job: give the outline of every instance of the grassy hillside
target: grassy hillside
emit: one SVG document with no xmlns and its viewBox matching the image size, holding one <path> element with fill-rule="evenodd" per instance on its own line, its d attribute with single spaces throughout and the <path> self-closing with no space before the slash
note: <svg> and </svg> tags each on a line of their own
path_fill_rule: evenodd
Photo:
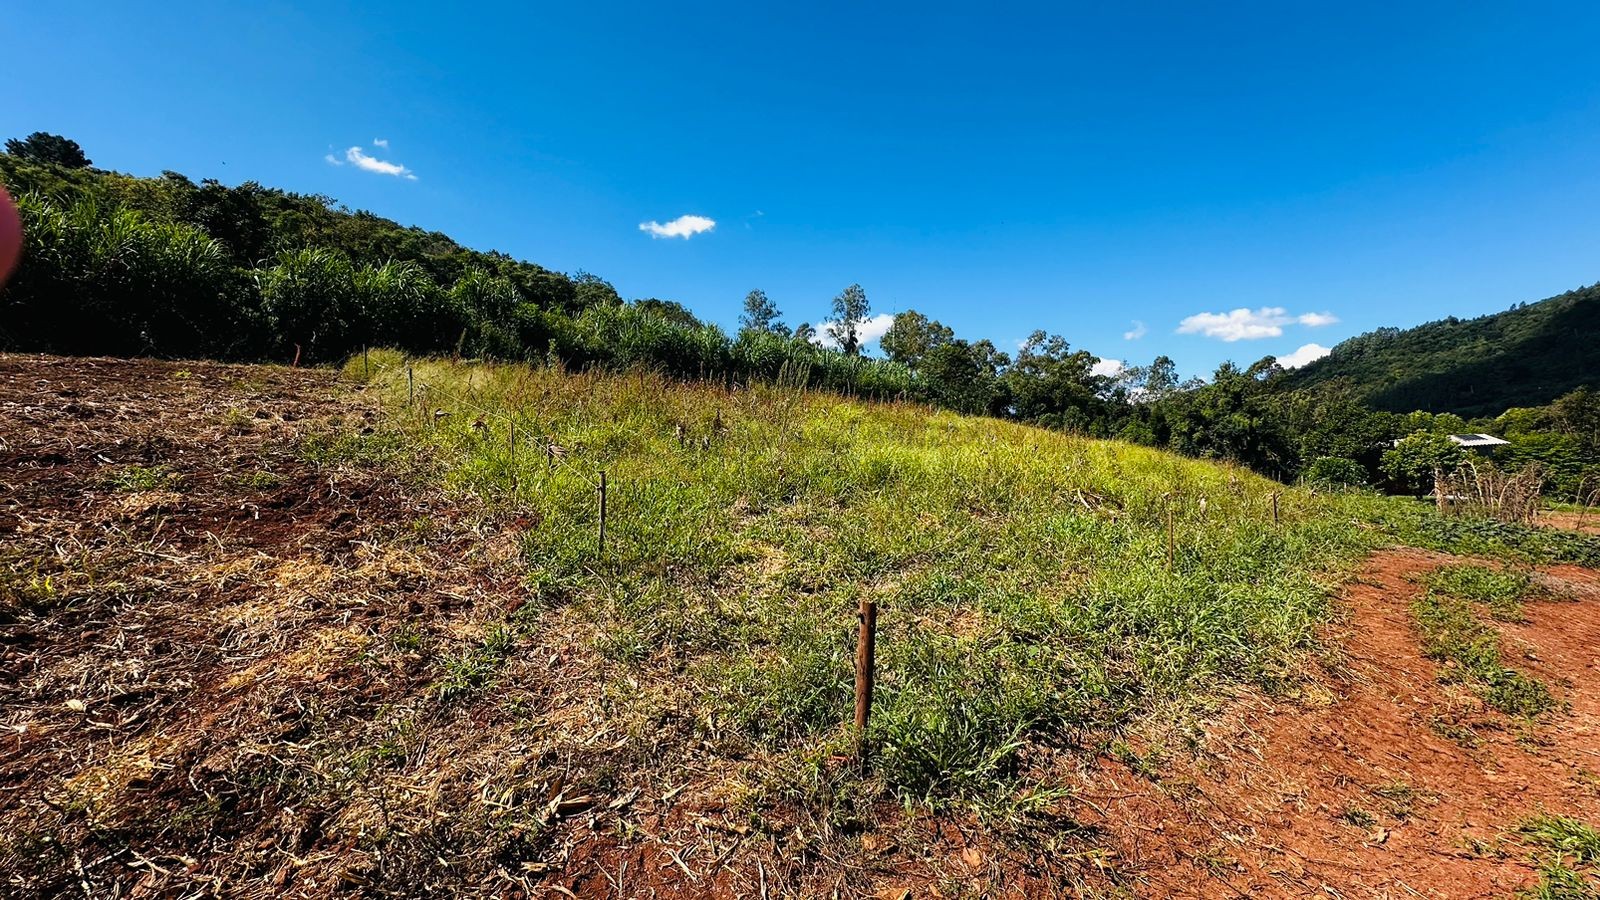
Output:
<svg viewBox="0 0 1600 900">
<path fill-rule="evenodd" d="M 1405 330 L 1384 328 L 1339 343 L 1330 355 L 1285 376 L 1284 383 L 1295 388 L 1342 382 L 1379 409 L 1397 412 L 1424 410 L 1438 413 L 1451 412 L 1467 417 L 1498 415 L 1509 407 L 1540 406 L 1575 388 L 1600 382 L 1600 284 L 1497 313 L 1463 321 L 1454 317 Z"/>
<path fill-rule="evenodd" d="M 7 630 L 5 746 L 0 752 L 0 883 L 19 896 L 179 895 L 217 884 L 235 896 L 678 896 L 869 896 L 894 887 L 1046 896 L 1134 882 L 1142 857 L 1115 856 L 1087 813 L 1128 789 L 1174 796 L 1171 764 L 1216 739 L 1213 712 L 1241 696 L 1314 694 L 1330 592 L 1354 554 L 1389 540 L 1490 557 L 1593 563 L 1600 540 L 1435 516 L 1426 503 L 1287 489 L 1239 468 L 999 421 L 769 385 L 732 389 L 641 372 L 569 374 L 556 367 L 411 360 L 384 351 L 331 370 L 0 355 L 1 474 L 10 492 L 0 519 L 0 622 Z M 851 721 L 855 611 L 862 596 L 879 603 L 879 688 L 860 766 Z M 597 483 L 605 473 L 608 505 L 606 548 L 599 548 Z"/>
<path fill-rule="evenodd" d="M 1009 805 L 1048 795 L 1051 752 L 1105 739 L 1153 710 L 1179 711 L 1223 684 L 1273 685 L 1292 678 L 1324 609 L 1326 574 L 1362 540 L 1326 499 L 1285 492 L 1282 527 L 1271 527 L 1271 495 L 1282 487 L 1241 469 L 1189 461 L 1157 451 L 903 405 L 877 405 L 765 386 L 733 391 L 675 383 L 653 375 L 568 375 L 554 369 L 416 361 L 416 403 L 400 356 L 384 352 L 370 381 L 408 443 L 431 447 L 446 484 L 524 517 L 522 548 L 531 603 L 507 628 L 532 628 L 533 610 L 555 617 L 595 651 L 610 727 L 657 748 L 709 745 L 729 790 L 755 811 L 796 789 L 772 787 L 848 746 L 855 609 L 863 594 L 879 601 L 881 686 L 869 735 L 878 781 L 850 784 L 849 791 L 882 790 L 911 803 Z M 496 679 L 493 652 L 467 675 L 447 674 L 442 690 L 471 692 Z M 603 470 L 609 488 L 606 548 L 597 549 L 597 484 Z M 343 443 L 338 452 L 360 456 L 391 438 L 382 432 Z M 497 630 L 483 636 L 483 646 L 517 641 Z M 1175 522 L 1170 571 L 1165 509 Z M 345 372 L 359 380 L 367 369 L 359 358 Z"/>
</svg>

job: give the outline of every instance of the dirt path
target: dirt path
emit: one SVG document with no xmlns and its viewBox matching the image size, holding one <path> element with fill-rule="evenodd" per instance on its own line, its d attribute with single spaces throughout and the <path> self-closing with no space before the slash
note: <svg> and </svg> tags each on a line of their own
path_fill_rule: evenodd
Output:
<svg viewBox="0 0 1600 900">
<path fill-rule="evenodd" d="M 1440 686 L 1437 664 L 1421 655 L 1408 608 L 1421 589 L 1413 578 L 1452 558 L 1418 551 L 1394 550 L 1374 555 L 1347 590 L 1342 659 L 1331 668 L 1328 697 L 1288 705 L 1243 698 L 1209 734 L 1206 754 L 1169 772 L 1154 783 L 1110 764 L 1094 779 L 1106 800 L 1099 823 L 1108 830 L 1138 894 L 1150 896 L 1506 897 L 1533 881 L 1532 853 L 1506 835 L 1520 819 L 1543 810 L 1591 820 L 1600 819 L 1600 698 L 1595 679 L 1600 652 L 1600 576 L 1571 566 L 1548 570 L 1546 581 L 1571 599 L 1527 604 L 1527 624 L 1503 626 L 1506 662 L 1541 677 L 1570 708 L 1528 728 L 1489 710 L 1467 692 Z"/>
<path fill-rule="evenodd" d="M 1544 511 L 1539 514 L 1537 523 L 1541 526 L 1572 530 L 1587 534 L 1600 534 L 1600 512 L 1592 511 L 1580 512 L 1558 511 Z"/>
</svg>

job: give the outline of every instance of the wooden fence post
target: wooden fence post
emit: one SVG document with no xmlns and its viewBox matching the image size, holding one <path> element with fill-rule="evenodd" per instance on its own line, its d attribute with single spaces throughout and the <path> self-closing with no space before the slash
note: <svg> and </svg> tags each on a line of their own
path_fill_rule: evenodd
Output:
<svg viewBox="0 0 1600 900">
<path fill-rule="evenodd" d="M 1273 524 L 1276 528 L 1280 523 L 1279 496 L 1279 492 L 1274 492 L 1271 496 L 1272 518 Z"/>
<path fill-rule="evenodd" d="M 871 707 L 874 679 L 876 619 L 877 613 L 876 601 L 863 596 L 860 602 L 858 612 L 858 642 L 856 656 L 855 691 L 855 709 L 854 722 L 858 747 L 864 763 L 865 756 L 864 739 Z"/>
<path fill-rule="evenodd" d="M 599 492 L 598 553 L 604 555 L 607 518 L 607 474 L 603 469 L 600 473 Z"/>
<path fill-rule="evenodd" d="M 516 437 L 515 425 L 514 421 L 508 421 L 508 444 L 511 472 L 511 488 L 513 503 L 517 496 L 519 471 L 517 466 Z"/>
<path fill-rule="evenodd" d="M 1166 501 L 1167 537 L 1167 569 L 1170 574 L 1173 567 L 1175 551 L 1175 531 L 1174 514 L 1170 497 Z"/>
<path fill-rule="evenodd" d="M 370 378 L 370 365 L 369 350 L 368 346 L 364 345 L 363 348 L 364 373 L 365 377 Z"/>
<path fill-rule="evenodd" d="M 414 405 L 415 395 L 415 387 L 413 367 L 409 363 L 407 367 L 408 385 L 408 406 Z"/>
</svg>

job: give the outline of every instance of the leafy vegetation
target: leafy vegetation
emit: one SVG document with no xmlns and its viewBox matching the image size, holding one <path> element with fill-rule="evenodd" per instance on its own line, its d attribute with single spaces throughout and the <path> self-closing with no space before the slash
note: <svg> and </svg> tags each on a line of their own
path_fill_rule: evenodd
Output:
<svg viewBox="0 0 1600 900">
<path fill-rule="evenodd" d="M 1452 317 L 1409 329 L 1383 328 L 1341 342 L 1329 355 L 1286 376 L 1293 388 L 1343 384 L 1377 409 L 1399 412 L 1419 409 L 1468 417 L 1494 415 L 1510 407 L 1536 406 L 1600 379 L 1600 364 L 1592 350 L 1600 336 L 1600 285 L 1592 285 L 1535 303 L 1522 303 L 1502 312 L 1465 320 Z"/>
<path fill-rule="evenodd" d="M 1600 858 L 1600 831 L 1581 821 L 1567 816 L 1543 814 L 1529 818 L 1518 825 L 1517 831 L 1524 841 L 1551 854 L 1541 866 L 1539 883 L 1532 889 L 1520 894 L 1529 900 L 1590 900 L 1600 896 L 1600 873 L 1595 872 L 1594 865 Z"/>
<path fill-rule="evenodd" d="M 1475 564 L 1457 564 L 1440 567 L 1431 574 L 1428 581 L 1433 589 L 1447 595 L 1487 605 L 1494 619 L 1510 622 L 1522 621 L 1522 601 L 1535 590 L 1532 577 L 1528 571 L 1499 570 Z"/>
<path fill-rule="evenodd" d="M 1431 503 L 1401 498 L 1387 498 L 1368 495 L 1352 495 L 1344 500 L 1353 515 L 1396 543 L 1457 555 L 1484 557 L 1528 564 L 1567 563 L 1590 567 L 1600 566 L 1600 536 L 1559 529 L 1549 529 L 1492 520 L 1438 516 Z"/>
<path fill-rule="evenodd" d="M 1443 664 L 1441 679 L 1470 684 L 1490 706 L 1511 715 L 1538 716 L 1557 705 L 1543 682 L 1502 664 L 1498 632 L 1478 620 L 1469 602 L 1434 591 L 1424 593 L 1413 605 L 1413 613 L 1422 636 L 1424 653 Z"/>
</svg>

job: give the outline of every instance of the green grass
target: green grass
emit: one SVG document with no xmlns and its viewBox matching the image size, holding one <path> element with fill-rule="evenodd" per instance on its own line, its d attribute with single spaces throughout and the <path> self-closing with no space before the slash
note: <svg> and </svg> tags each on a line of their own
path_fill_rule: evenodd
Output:
<svg viewBox="0 0 1600 900">
<path fill-rule="evenodd" d="M 1521 896 L 1533 900 L 1590 900 L 1600 897 L 1600 881 L 1593 866 L 1600 858 L 1600 831 L 1577 819 L 1558 815 L 1540 814 L 1519 824 L 1517 831 L 1525 842 L 1550 854 L 1540 867 L 1540 880 L 1533 889 L 1522 892 Z"/>
<path fill-rule="evenodd" d="M 1510 622 L 1524 621 L 1522 606 L 1524 600 L 1536 591 L 1531 572 L 1524 570 L 1497 569 L 1473 564 L 1457 564 L 1440 567 L 1429 576 L 1428 583 L 1435 590 L 1448 595 L 1486 605 L 1495 620 Z"/>
<path fill-rule="evenodd" d="M 1441 663 L 1441 680 L 1470 684 L 1490 706 L 1508 714 L 1533 717 L 1555 708 L 1556 702 L 1542 682 L 1503 664 L 1500 653 L 1498 632 L 1478 619 L 1469 601 L 1430 590 L 1413 602 L 1412 611 L 1421 634 L 1423 654 Z"/>
<path fill-rule="evenodd" d="M 180 477 L 166 466 L 129 466 L 119 471 L 111 477 L 111 486 L 117 490 L 128 492 L 138 492 L 176 489 L 180 483 Z"/>
<path fill-rule="evenodd" d="M 1181 716 L 1227 683 L 1277 688 L 1298 678 L 1340 569 L 1371 543 L 1335 499 L 1287 489 L 1238 468 L 1186 460 L 1151 450 L 904 405 L 877 405 L 759 385 L 734 390 L 676 383 L 651 373 L 574 375 L 539 367 L 414 361 L 418 395 L 409 406 L 405 359 L 376 351 L 369 386 L 390 411 L 387 428 L 360 439 L 329 439 L 306 449 L 317 462 L 365 459 L 416 445 L 440 461 L 443 485 L 527 516 L 522 552 L 537 605 L 587 632 L 619 700 L 614 716 L 635 723 L 684 722 L 682 740 L 708 741 L 730 754 L 803 761 L 849 732 L 855 611 L 862 595 L 879 603 L 878 688 L 868 743 L 885 790 L 912 803 L 977 802 L 1033 784 L 1029 754 L 1121 730 L 1156 711 Z M 601 470 L 608 478 L 607 548 L 599 553 L 597 485 Z M 484 684 L 483 658 L 475 656 L 449 684 Z M 1270 497 L 1282 491 L 1282 527 L 1271 527 Z M 1166 517 L 1169 504 L 1175 525 L 1170 572 Z M 363 381 L 360 359 L 346 372 Z"/>
</svg>

